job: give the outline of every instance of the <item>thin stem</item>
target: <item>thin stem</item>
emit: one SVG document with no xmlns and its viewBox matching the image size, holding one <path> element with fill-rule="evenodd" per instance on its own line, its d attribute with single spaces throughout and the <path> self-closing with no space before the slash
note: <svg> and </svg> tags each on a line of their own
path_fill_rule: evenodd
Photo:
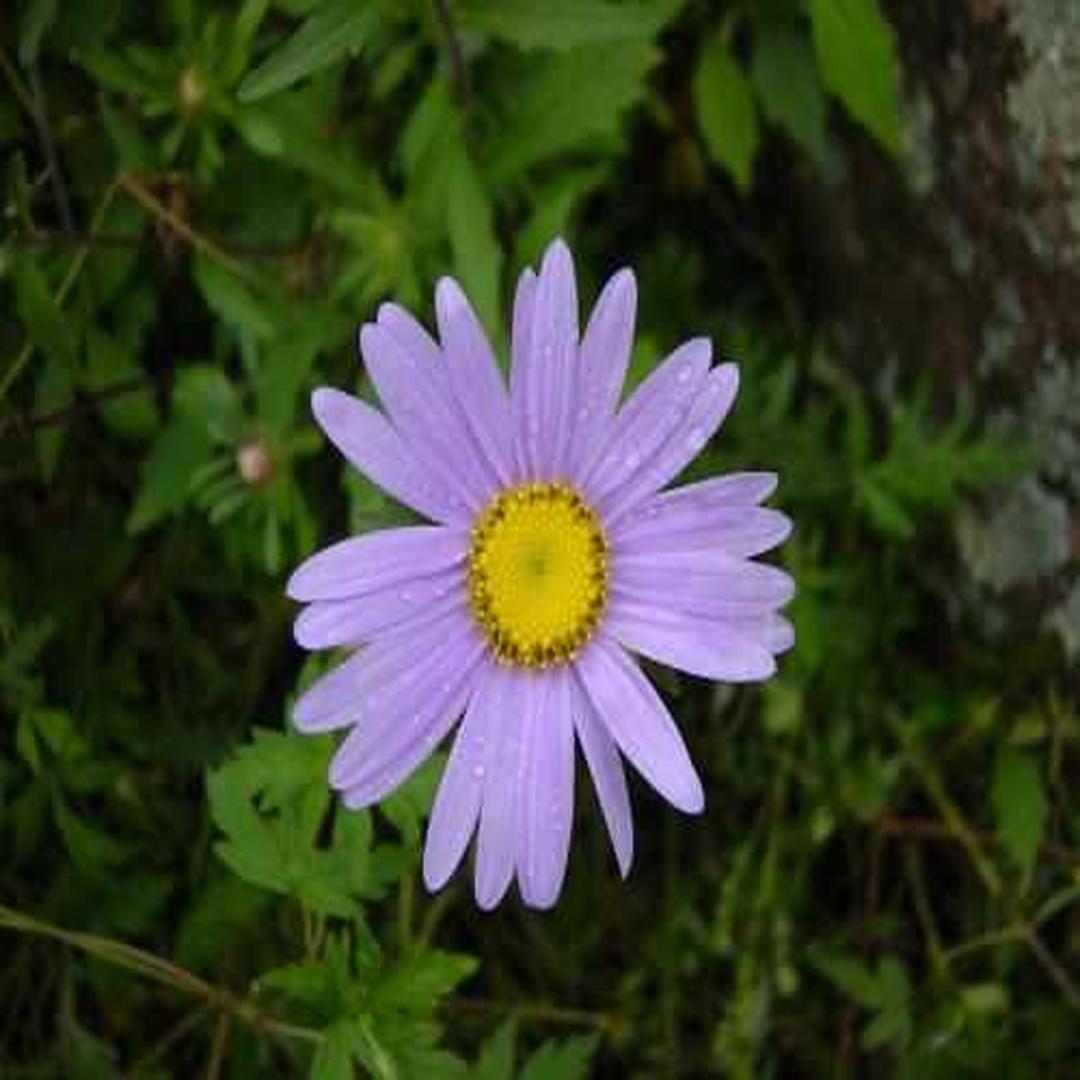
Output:
<svg viewBox="0 0 1080 1080">
<path fill-rule="evenodd" d="M 546 1024 L 593 1028 L 602 1032 L 613 1033 L 617 1028 L 616 1019 L 608 1014 L 579 1009 L 551 1006 L 540 1003 L 506 1003 L 464 998 L 453 998 L 443 1002 L 441 1009 L 446 1012 L 492 1014 L 511 1014 L 520 1020 Z"/>
<path fill-rule="evenodd" d="M 1034 931 L 1030 928 L 1026 928 L 1022 937 L 1048 975 L 1058 986 L 1069 1005 L 1076 1011 L 1080 1012 L 1080 990 L 1054 958 L 1050 951 Z"/>
<path fill-rule="evenodd" d="M 428 905 L 417 936 L 419 945 L 426 946 L 432 941 L 442 920 L 456 896 L 456 890 L 452 887 L 441 891 Z"/>
<path fill-rule="evenodd" d="M 397 902 L 397 916 L 400 948 L 403 954 L 408 954 L 412 948 L 412 931 L 414 900 L 414 876 L 410 872 L 400 878 Z"/>
<path fill-rule="evenodd" d="M 232 1015 L 226 1011 L 222 1011 L 219 1015 L 214 1031 L 206 1072 L 206 1080 L 218 1080 L 224 1060 L 227 1049 L 232 1022 Z"/>
<path fill-rule="evenodd" d="M 918 819 L 901 818 L 890 815 L 884 815 L 876 822 L 876 828 L 882 833 L 902 838 L 924 839 L 963 844 L 963 837 L 950 826 L 941 822 Z M 1046 842 L 1041 845 L 1039 854 L 1075 865 L 1080 863 L 1080 853 L 1060 844 Z M 984 847 L 1001 843 L 1000 839 L 992 834 L 971 828 L 970 835 Z"/>
<path fill-rule="evenodd" d="M 97 248 L 113 247 L 118 248 L 138 248 L 143 242 L 143 237 L 139 234 L 99 232 L 95 237 L 81 231 L 73 234 L 54 229 L 34 227 L 31 231 L 15 233 L 8 239 L 15 248 L 55 248 L 80 245 L 85 243 Z M 284 260 L 296 258 L 305 254 L 309 249 L 309 243 L 289 245 L 244 244 L 231 242 L 227 250 L 236 257 L 271 260 Z"/>
<path fill-rule="evenodd" d="M 1040 926 L 1076 901 L 1080 900 L 1080 881 L 1058 891 L 1041 904 L 1032 922 L 1032 926 Z"/>
<path fill-rule="evenodd" d="M 987 932 L 959 945 L 953 947 L 943 954 L 943 958 L 946 963 L 951 964 L 961 958 L 999 945 L 1018 941 L 1023 939 L 1027 928 L 1022 925 L 1011 925 L 998 930 Z"/>
<path fill-rule="evenodd" d="M 187 221 L 155 196 L 133 173 L 122 173 L 118 182 L 120 187 L 135 201 L 159 220 L 164 222 L 193 248 L 215 261 L 250 284 L 258 283 L 256 277 L 248 267 L 215 242 L 192 228 Z"/>
<path fill-rule="evenodd" d="M 939 933 L 927 891 L 920 851 L 913 846 L 908 846 L 905 850 L 906 871 L 911 887 L 916 913 L 925 935 L 929 960 L 934 971 L 940 974 L 947 969 Z"/>
<path fill-rule="evenodd" d="M 264 1013 L 251 1001 L 234 995 L 230 990 L 212 984 L 191 972 L 140 948 L 105 937 L 63 929 L 0 904 L 0 927 L 55 940 L 103 960 L 178 990 L 204 999 L 209 1007 L 226 1011 L 255 1029 L 269 1033 L 315 1043 L 322 1041 L 322 1033 L 314 1029 L 284 1022 Z"/>
<path fill-rule="evenodd" d="M 449 54 L 451 87 L 454 99 L 458 107 L 463 111 L 468 110 L 471 94 L 471 88 L 468 68 L 461 45 L 456 33 L 452 15 L 447 0 L 434 0 L 435 13 Z"/>
<path fill-rule="evenodd" d="M 924 757 L 913 736 L 905 726 L 894 718 L 890 718 L 890 723 L 905 753 L 905 757 L 927 793 L 951 831 L 965 848 L 977 874 L 990 894 L 996 897 L 1002 892 L 1002 881 L 996 869 L 986 856 L 980 843 L 960 809 L 950 795 L 938 771 Z"/>
<path fill-rule="evenodd" d="M 82 270 L 91 249 L 90 243 L 86 242 L 76 253 L 54 297 L 55 305 L 61 307 Z M 9 389 L 33 355 L 33 343 L 29 338 L 0 381 L 0 403 L 4 400 Z M 119 180 L 112 180 L 104 192 L 91 222 L 88 240 L 98 232 L 119 186 Z"/>
<path fill-rule="evenodd" d="M 154 1043 L 132 1066 L 129 1074 L 134 1077 L 157 1062 L 163 1057 L 192 1030 L 206 1018 L 206 1007 L 200 1004 L 186 1014 L 161 1038 Z"/>
<path fill-rule="evenodd" d="M 24 86 L 15 66 L 8 58 L 5 51 L 0 47 L 0 69 L 9 83 L 15 96 L 25 111 L 31 118 L 35 120 L 35 104 L 28 89 Z"/>
<path fill-rule="evenodd" d="M 48 114 L 37 65 L 33 63 L 30 67 L 30 82 L 34 103 L 34 118 L 45 159 L 55 200 L 65 231 L 72 234 L 76 229 L 71 204 L 64 185 L 57 152 L 48 119 Z"/>
</svg>

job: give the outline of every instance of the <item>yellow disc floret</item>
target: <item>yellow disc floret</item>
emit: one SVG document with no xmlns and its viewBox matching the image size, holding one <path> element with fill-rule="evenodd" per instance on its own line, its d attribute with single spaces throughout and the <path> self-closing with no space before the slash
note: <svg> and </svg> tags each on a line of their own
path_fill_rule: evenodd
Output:
<svg viewBox="0 0 1080 1080">
<path fill-rule="evenodd" d="M 471 609 L 496 657 L 503 662 L 526 667 L 543 667 L 566 662 L 590 639 L 603 611 L 607 589 L 607 543 L 596 515 L 575 490 L 564 483 L 527 483 L 501 492 L 481 513 L 474 526 L 468 564 L 468 580 Z"/>
</svg>

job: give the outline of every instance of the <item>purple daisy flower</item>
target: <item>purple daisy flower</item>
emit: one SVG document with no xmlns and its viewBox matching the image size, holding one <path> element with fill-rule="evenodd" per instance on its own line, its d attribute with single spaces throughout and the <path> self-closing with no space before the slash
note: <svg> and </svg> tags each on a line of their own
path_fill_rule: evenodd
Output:
<svg viewBox="0 0 1080 1080">
<path fill-rule="evenodd" d="M 461 722 L 430 816 L 423 861 L 424 882 L 433 890 L 447 883 L 476 833 L 475 894 L 483 909 L 496 906 L 516 875 L 523 901 L 541 909 L 556 902 L 565 875 L 574 805 L 575 739 L 584 753 L 623 877 L 630 871 L 634 833 L 622 756 L 671 804 L 689 814 L 704 809 L 703 787 L 668 709 L 633 658 L 636 653 L 698 676 L 735 682 L 765 679 L 775 672 L 774 656 L 793 645 L 793 627 L 777 612 L 794 594 L 789 575 L 751 559 L 783 541 L 791 529 L 786 516 L 760 505 L 777 485 L 774 473 L 740 472 L 662 492 L 713 436 L 734 402 L 739 377 L 732 363 L 712 367 L 709 340 L 693 338 L 669 355 L 621 408 L 617 407 L 632 347 L 636 300 L 635 276 L 624 269 L 608 280 L 580 337 L 574 268 L 567 246 L 558 240 L 547 249 L 538 274 L 526 268 L 517 287 L 512 320 L 512 368 L 508 392 L 482 327 L 457 283 L 445 277 L 436 288 L 438 343 L 402 308 L 386 303 L 360 333 L 360 348 L 386 415 L 337 389 L 316 389 L 311 403 L 318 424 L 349 461 L 381 488 L 434 523 L 368 533 L 333 545 L 303 562 L 288 582 L 288 595 L 307 604 L 295 623 L 296 640 L 305 648 L 352 647 L 356 652 L 299 698 L 293 720 L 304 733 L 351 728 L 333 760 L 329 778 L 350 808 L 373 805 L 406 779 Z"/>
</svg>

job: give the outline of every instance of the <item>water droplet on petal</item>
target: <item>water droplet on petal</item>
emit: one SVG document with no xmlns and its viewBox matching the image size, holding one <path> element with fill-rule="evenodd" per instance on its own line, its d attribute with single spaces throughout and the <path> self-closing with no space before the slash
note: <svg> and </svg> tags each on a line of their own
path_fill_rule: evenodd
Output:
<svg viewBox="0 0 1080 1080">
<path fill-rule="evenodd" d="M 482 780 L 485 774 L 485 768 L 481 763 L 473 767 L 472 774 L 476 780 Z"/>
</svg>

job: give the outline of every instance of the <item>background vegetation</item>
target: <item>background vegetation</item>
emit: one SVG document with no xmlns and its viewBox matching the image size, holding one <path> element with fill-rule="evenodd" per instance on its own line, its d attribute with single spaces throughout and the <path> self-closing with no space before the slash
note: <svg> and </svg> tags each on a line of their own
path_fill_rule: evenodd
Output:
<svg viewBox="0 0 1080 1080">
<path fill-rule="evenodd" d="M 1080 815 L 1075 660 L 1080 653 L 1080 588 L 1075 584 L 1080 406 L 1074 267 L 1080 89 L 1067 82 L 1080 41 L 1066 1 L 690 0 L 160 0 L 25 0 L 0 12 L 4 218 L 0 260 L 0 1064 L 4 1077 L 238 1076 L 550 1078 L 660 1076 L 1073 1076 L 1080 1056 Z M 705 332 L 744 369 L 738 410 L 696 468 L 778 468 L 781 503 L 798 525 L 782 557 L 798 579 L 797 647 L 769 686 L 735 690 L 655 671 L 707 780 L 707 814 L 682 820 L 635 783 L 638 853 L 629 883 L 619 882 L 595 804 L 583 781 L 568 888 L 554 913 L 476 912 L 466 880 L 433 899 L 418 884 L 418 851 L 439 762 L 370 814 L 337 811 L 323 778 L 333 741 L 295 737 L 287 725 L 289 699 L 320 667 L 292 645 L 284 573 L 319 543 L 401 518 L 318 439 L 305 404 L 312 385 L 365 386 L 354 348 L 356 327 L 389 295 L 429 316 L 434 278 L 455 272 L 501 344 L 510 282 L 558 231 L 575 246 L 585 298 L 622 263 L 638 269 L 642 302 L 635 379 L 684 336 Z"/>
</svg>

